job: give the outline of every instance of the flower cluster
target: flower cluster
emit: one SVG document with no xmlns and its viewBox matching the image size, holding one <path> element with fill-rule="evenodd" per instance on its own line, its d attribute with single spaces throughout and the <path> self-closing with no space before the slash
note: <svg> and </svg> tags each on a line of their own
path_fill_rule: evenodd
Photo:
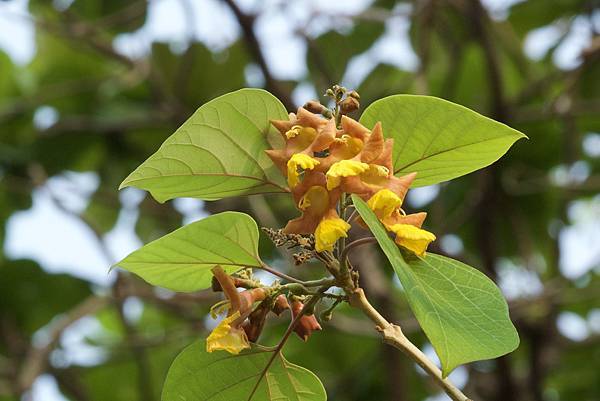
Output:
<svg viewBox="0 0 600 401">
<path fill-rule="evenodd" d="M 214 318 L 219 313 L 227 311 L 227 315 L 214 329 L 208 337 L 206 343 L 207 352 L 212 352 L 218 350 L 226 351 L 232 354 L 238 354 L 245 349 L 250 349 L 250 343 L 257 341 L 263 329 L 267 317 L 270 312 L 279 315 L 290 309 L 294 319 L 303 310 L 304 305 L 297 296 L 291 297 L 291 307 L 285 294 L 272 293 L 273 288 L 259 286 L 239 291 L 237 290 L 253 280 L 245 280 L 227 274 L 219 265 L 212 269 L 213 276 L 217 280 L 213 284 L 213 290 L 222 291 L 227 299 L 215 305 L 211 311 Z M 322 330 L 313 312 L 300 316 L 294 330 L 303 341 L 307 341 L 313 331 Z"/>
<path fill-rule="evenodd" d="M 300 217 L 290 221 L 284 229 L 285 233 L 314 234 L 316 252 L 332 251 L 338 239 L 346 236 L 351 225 L 339 216 L 337 206 L 343 194 L 356 194 L 366 201 L 389 232 L 395 233 L 396 243 L 420 256 L 424 255 L 429 243 L 436 239 L 433 234 L 421 228 L 426 216 L 424 212 L 407 215 L 401 207 L 408 189 L 415 177 L 415 173 L 400 177 L 393 176 L 393 139 L 384 139 L 381 124 L 377 123 L 371 131 L 353 119 L 342 115 L 339 128 L 334 118 L 324 118 L 301 107 L 296 114 L 290 113 L 288 120 L 275 120 L 271 121 L 284 138 L 285 146 L 281 149 L 267 150 L 268 155 L 285 176 L 298 209 L 302 212 Z"/>
</svg>

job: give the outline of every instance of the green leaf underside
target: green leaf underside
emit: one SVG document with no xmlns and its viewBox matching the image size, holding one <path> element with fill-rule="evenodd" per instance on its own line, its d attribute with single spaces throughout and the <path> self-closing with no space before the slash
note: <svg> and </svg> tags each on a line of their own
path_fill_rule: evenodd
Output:
<svg viewBox="0 0 600 401">
<path fill-rule="evenodd" d="M 151 284 L 182 292 L 194 291 L 210 287 L 212 278 L 211 268 L 219 264 L 229 273 L 246 266 L 253 267 L 261 267 L 257 249 L 259 234 L 255 221 L 248 215 L 237 212 L 223 212 L 192 223 L 176 230 L 138 249 L 116 264 L 124 269 L 136 274 Z"/>
<path fill-rule="evenodd" d="M 440 359 L 444 376 L 448 375 L 453 369 L 464 363 L 498 357 L 515 350 L 519 343 L 518 335 L 509 317 L 508 307 L 499 289 L 489 278 L 479 271 L 461 262 L 445 257 L 429 253 L 423 259 L 410 254 L 405 261 L 399 248 L 389 236 L 385 229 L 364 201 L 353 194 L 353 201 L 359 213 L 371 230 L 398 276 L 404 288 L 410 306 Z"/>
<path fill-rule="evenodd" d="M 396 95 L 381 99 L 373 103 L 365 110 L 360 119 L 362 124 L 370 128 L 374 126 L 376 122 L 381 121 L 385 137 L 394 138 L 394 174 L 400 176 L 413 172 L 418 172 L 413 186 L 417 187 L 435 184 L 461 176 L 490 165 L 504 155 L 513 143 L 519 139 L 527 137 L 520 132 L 465 107 L 436 97 L 408 95 Z"/>
<path fill-rule="evenodd" d="M 288 192 L 282 175 L 266 154 L 265 150 L 281 146 L 282 137 L 270 124 L 269 119 L 287 119 L 287 113 L 280 101 L 268 92 L 260 89 L 243 89 L 219 97 L 203 105 L 173 134 L 162 144 L 158 151 L 147 159 L 123 181 L 120 188 L 132 186 L 149 191 L 156 200 L 161 202 L 178 197 L 192 197 L 207 200 L 216 200 L 226 197 L 264 193 Z"/>
<path fill-rule="evenodd" d="M 205 341 L 200 340 L 185 348 L 174 361 L 169 371 L 163 388 L 162 401 L 244 401 L 248 399 L 262 372 L 272 355 L 273 351 L 258 346 L 234 356 L 224 351 L 205 352 Z M 327 397 L 323 386 L 318 377 L 308 370 L 289 362 L 279 353 L 262 379 L 251 401 L 325 401 Z"/>
</svg>

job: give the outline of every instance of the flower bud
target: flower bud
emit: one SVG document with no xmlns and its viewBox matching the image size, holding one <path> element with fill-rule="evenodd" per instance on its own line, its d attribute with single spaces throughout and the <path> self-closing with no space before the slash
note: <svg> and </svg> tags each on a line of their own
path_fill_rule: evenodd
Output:
<svg viewBox="0 0 600 401">
<path fill-rule="evenodd" d="M 285 310 L 290 309 L 290 306 L 287 299 L 284 294 L 280 294 L 276 299 L 272 309 L 273 313 L 274 313 L 278 316 L 282 314 Z"/>
<path fill-rule="evenodd" d="M 351 91 L 346 95 L 353 98 L 357 100 L 360 100 L 360 95 L 355 91 L 353 90 Z"/>
<path fill-rule="evenodd" d="M 320 325 L 314 315 L 315 314 L 309 315 L 302 315 L 294 327 L 294 331 L 302 340 L 306 342 L 314 330 L 322 330 Z M 305 305 L 301 302 L 296 300 L 292 302 L 292 315 L 294 319 L 301 312 Z"/>
<path fill-rule="evenodd" d="M 242 327 L 246 334 L 249 341 L 255 343 L 258 339 L 263 329 L 269 309 L 266 305 L 262 304 L 253 311 L 249 316 L 247 321 L 245 321 Z"/>
<path fill-rule="evenodd" d="M 324 106 L 319 102 L 315 100 L 311 100 L 311 101 L 306 102 L 303 107 L 312 113 L 317 114 L 322 114 L 323 110 L 323 109 L 327 108 Z"/>
<path fill-rule="evenodd" d="M 342 101 L 340 105 L 341 107 L 341 113 L 345 115 L 350 113 L 359 109 L 360 105 L 359 101 L 356 98 L 352 97 L 348 97 Z"/>
</svg>

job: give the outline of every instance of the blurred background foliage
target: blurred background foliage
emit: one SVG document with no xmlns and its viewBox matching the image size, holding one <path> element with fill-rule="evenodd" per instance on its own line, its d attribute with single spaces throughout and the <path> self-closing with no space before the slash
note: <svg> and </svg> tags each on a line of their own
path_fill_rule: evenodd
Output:
<svg viewBox="0 0 600 401">
<path fill-rule="evenodd" d="M 111 263 L 136 247 L 199 217 L 227 209 L 249 212 L 264 226 L 280 227 L 296 213 L 287 196 L 254 197 L 208 202 L 181 200 L 161 205 L 133 188 L 118 194 L 117 185 L 200 105 L 217 96 L 245 86 L 266 87 L 291 110 L 338 82 L 359 91 L 364 106 L 383 96 L 399 93 L 429 94 L 457 102 L 523 131 L 531 140 L 518 142 L 497 165 L 446 184 L 415 190 L 408 196 L 408 208 L 429 211 L 428 228 L 439 236 L 433 250 L 477 266 L 502 286 L 522 340 L 520 348 L 508 357 L 462 366 L 450 377 L 476 400 L 520 401 L 593 400 L 600 399 L 600 282 L 600 73 L 600 14 L 596 0 L 427 0 L 408 2 L 356 0 L 325 5 L 316 1 L 120 0 L 3 0 L 0 8 L 0 67 L 0 259 L 0 400 L 157 401 L 168 366 L 179 350 L 214 327 L 206 311 L 219 298 L 210 292 L 175 294 L 152 288 L 133 276 L 107 271 Z M 316 372 L 323 380 L 331 400 L 443 400 L 437 389 L 410 361 L 379 341 L 368 322 L 343 308 L 306 345 L 294 337 L 286 347 L 287 358 Z M 353 255 L 365 288 L 386 317 L 401 324 L 412 340 L 433 357 L 432 349 L 413 318 L 390 269 L 374 247 Z M 319 276 L 319 269 L 289 267 L 289 257 L 261 238 L 261 252 L 269 262 L 302 277 Z M 274 345 L 289 317 L 271 320 L 260 342 Z"/>
</svg>

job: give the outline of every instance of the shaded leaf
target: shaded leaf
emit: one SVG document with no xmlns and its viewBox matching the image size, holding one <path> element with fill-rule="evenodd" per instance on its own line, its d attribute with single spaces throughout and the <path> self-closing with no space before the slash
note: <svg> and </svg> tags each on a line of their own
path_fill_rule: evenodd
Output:
<svg viewBox="0 0 600 401">
<path fill-rule="evenodd" d="M 243 89 L 222 96 L 211 101 L 202 106 L 172 135 L 163 144 L 158 151 L 143 163 L 123 181 L 120 188 L 134 186 L 148 191 L 160 202 L 177 197 L 193 197 L 208 200 L 214 200 L 226 197 L 263 193 L 286 192 L 285 182 L 280 172 L 273 164 L 264 151 L 283 140 L 270 124 L 269 119 L 287 119 L 286 110 L 279 100 L 266 91 L 258 89 Z"/>
<path fill-rule="evenodd" d="M 405 259 L 397 246 L 365 202 L 353 194 L 354 204 L 376 238 L 402 283 L 410 306 L 420 324 L 433 346 L 440 359 L 444 376 L 448 375 L 457 366 L 469 362 L 498 357 L 515 350 L 519 343 L 519 337 L 509 317 L 507 304 L 500 291 L 490 279 L 479 271 L 461 262 L 445 257 L 429 253 L 423 258 L 407 254 Z"/>
<path fill-rule="evenodd" d="M 246 266 L 261 267 L 260 259 L 257 252 L 258 240 L 258 229 L 254 220 L 246 214 L 235 212 L 224 212 L 192 223 L 174 231 L 152 242 L 133 252 L 115 265 L 136 274 L 151 284 L 182 292 L 199 290 L 210 287 L 212 277 L 211 268 L 220 264 L 227 271 L 234 271 Z"/>
<path fill-rule="evenodd" d="M 501 157 L 515 141 L 526 136 L 518 131 L 457 104 L 436 97 L 407 95 L 395 95 L 373 102 L 361 116 L 360 122 L 367 127 L 372 127 L 381 120 L 385 137 L 394 138 L 394 174 L 403 175 L 413 172 L 418 172 L 414 185 L 418 187 L 439 183 L 461 176 L 490 165 Z"/>
<path fill-rule="evenodd" d="M 247 401 L 257 381 L 272 355 L 273 351 L 257 346 L 238 355 L 234 355 L 221 351 L 206 353 L 205 341 L 197 341 L 182 351 L 172 364 L 166 379 L 163 390 L 162 401 L 202 401 L 206 400 L 217 401 Z M 288 362 L 280 353 L 267 371 L 252 399 L 254 401 L 325 401 L 327 397 L 322 384 L 316 375 L 306 369 Z"/>
</svg>

